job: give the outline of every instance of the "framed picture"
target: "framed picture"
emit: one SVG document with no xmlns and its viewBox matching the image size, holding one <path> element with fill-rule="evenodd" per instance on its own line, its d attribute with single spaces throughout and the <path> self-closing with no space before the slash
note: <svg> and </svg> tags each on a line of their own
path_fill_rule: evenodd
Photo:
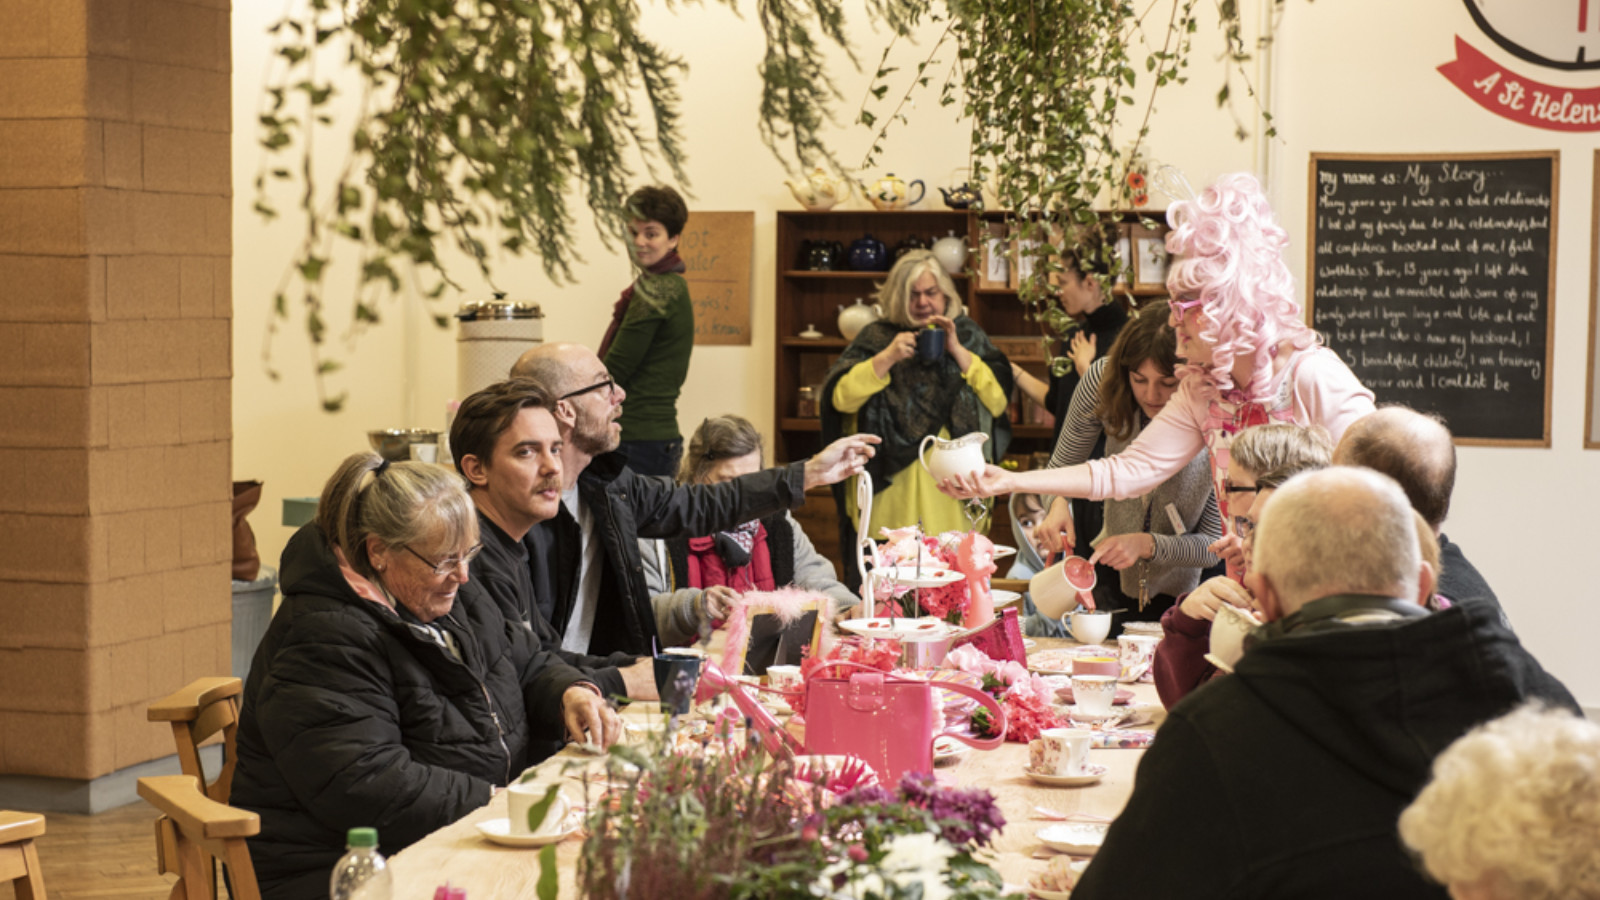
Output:
<svg viewBox="0 0 1600 900">
<path fill-rule="evenodd" d="M 1119 236 L 1116 247 L 1116 260 L 1119 264 L 1114 287 L 1126 287 L 1130 278 L 1135 277 L 1135 263 L 1133 253 L 1133 245 L 1132 226 L 1123 225 L 1119 227 Z"/>
<path fill-rule="evenodd" d="M 985 222 L 982 227 L 981 264 L 978 269 L 980 289 L 1006 289 L 1010 283 L 1009 248 L 1006 225 L 999 222 Z"/>
<path fill-rule="evenodd" d="M 1168 260 L 1163 233 L 1141 225 L 1135 225 L 1132 231 L 1134 286 L 1135 292 L 1165 292 Z"/>
</svg>

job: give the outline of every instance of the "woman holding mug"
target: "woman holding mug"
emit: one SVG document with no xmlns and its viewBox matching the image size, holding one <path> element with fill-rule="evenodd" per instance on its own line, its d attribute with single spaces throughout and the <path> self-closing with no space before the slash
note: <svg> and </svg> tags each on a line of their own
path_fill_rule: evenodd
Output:
<svg viewBox="0 0 1600 900">
<path fill-rule="evenodd" d="M 900 257 L 877 294 L 885 317 L 864 327 L 828 374 L 821 399 L 822 437 L 824 444 L 846 434 L 872 433 L 883 439 L 867 468 L 875 491 L 869 532 L 921 523 L 926 534 L 970 528 L 959 503 L 941 494 L 934 479 L 918 463 L 919 444 L 925 436 L 958 437 L 975 432 L 989 436 L 983 448 L 986 460 L 1000 460 L 1010 440 L 1007 410 L 1012 388 L 1011 367 L 980 327 L 967 317 L 954 283 L 930 250 L 913 250 Z M 849 538 L 842 546 L 854 546 L 853 523 L 857 514 L 854 486 L 840 485 L 834 490 Z"/>
<path fill-rule="evenodd" d="M 1207 548 L 1223 534 L 1217 504 L 1210 480 L 1208 454 L 1202 451 L 1172 476 L 1141 497 L 1105 501 L 1104 529 L 1095 541 L 1090 561 L 1102 567 L 1095 591 L 1097 609 L 1124 611 L 1113 620 L 1112 637 L 1125 621 L 1158 621 L 1178 596 L 1195 589 L 1201 570 L 1218 562 Z M 1051 460 L 1052 467 L 1081 464 L 1104 433 L 1108 458 L 1122 452 L 1163 410 L 1177 388 L 1177 361 L 1167 302 L 1160 301 L 1143 308 L 1118 337 L 1106 357 L 1090 365 L 1078 396 L 1074 397 Z M 1060 624 L 1043 616 L 1033 616 L 1026 623 L 1030 634 L 1060 636 Z M 1071 516 L 1058 508 L 1049 514 L 1071 525 Z M 1053 506 L 1067 507 L 1068 498 L 1056 497 Z"/>
<path fill-rule="evenodd" d="M 1178 368 L 1179 386 L 1175 396 L 1126 451 L 1116 456 L 1064 468 L 1012 473 L 993 466 L 976 478 L 952 478 L 943 487 L 952 497 L 965 498 L 1023 490 L 1097 499 L 1139 497 L 1182 469 L 1204 449 L 1211 450 L 1211 479 L 1220 499 L 1224 523 L 1236 514 L 1222 489 L 1229 469 L 1229 449 L 1233 436 L 1245 427 L 1273 422 L 1319 425 L 1336 441 L 1348 425 L 1374 410 L 1373 395 L 1305 323 L 1282 253 L 1289 242 L 1253 176 L 1243 173 L 1222 177 L 1195 200 L 1176 203 L 1168 213 L 1173 229 L 1167 236 L 1167 251 L 1174 260 L 1167 279 L 1178 354 L 1186 363 Z M 1047 517 L 1040 541 L 1053 550 L 1060 547 L 1063 520 Z"/>
</svg>

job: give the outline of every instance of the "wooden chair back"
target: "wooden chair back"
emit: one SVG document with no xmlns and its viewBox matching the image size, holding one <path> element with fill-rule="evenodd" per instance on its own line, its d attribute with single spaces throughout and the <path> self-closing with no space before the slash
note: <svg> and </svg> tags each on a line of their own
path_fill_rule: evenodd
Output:
<svg viewBox="0 0 1600 900">
<path fill-rule="evenodd" d="M 259 833 L 261 823 L 257 814 L 216 802 L 203 793 L 197 778 L 187 775 L 142 777 L 138 782 L 137 793 L 162 813 L 155 827 L 158 869 L 161 874 L 177 874 L 180 878 L 174 885 L 168 900 L 212 900 L 214 888 L 212 858 L 224 860 L 230 874 L 230 897 L 234 900 L 260 900 L 260 892 L 245 839 Z"/>
<path fill-rule="evenodd" d="M 45 900 L 44 884 L 34 840 L 45 832 L 45 819 L 41 814 L 0 810 L 0 881 L 12 881 L 16 900 Z"/>
<path fill-rule="evenodd" d="M 235 750 L 243 681 L 232 676 L 200 678 L 174 693 L 151 704 L 148 710 L 149 722 L 165 721 L 171 723 L 182 772 L 199 780 L 209 798 L 219 803 L 228 803 L 236 763 Z M 204 741 L 219 733 L 223 736 L 224 762 L 214 781 L 207 782 L 199 754 L 199 747 Z"/>
</svg>

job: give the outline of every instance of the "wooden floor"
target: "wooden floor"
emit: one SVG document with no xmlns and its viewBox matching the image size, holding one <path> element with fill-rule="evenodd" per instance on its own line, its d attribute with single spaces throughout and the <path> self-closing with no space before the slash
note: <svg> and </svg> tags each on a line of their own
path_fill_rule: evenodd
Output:
<svg viewBox="0 0 1600 900">
<path fill-rule="evenodd" d="M 153 825 L 157 814 L 147 803 L 139 802 L 94 816 L 47 813 L 46 833 L 37 842 L 48 900 L 82 900 L 112 898 L 135 900 L 166 900 L 175 876 L 157 875 Z M 14 890 L 10 883 L 0 884 L 0 900 L 14 900 Z"/>
</svg>

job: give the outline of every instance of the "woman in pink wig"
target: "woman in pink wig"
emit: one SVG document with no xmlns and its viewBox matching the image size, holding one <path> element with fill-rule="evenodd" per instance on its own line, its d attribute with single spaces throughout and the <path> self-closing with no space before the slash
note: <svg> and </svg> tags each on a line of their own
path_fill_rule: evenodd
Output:
<svg viewBox="0 0 1600 900">
<path fill-rule="evenodd" d="M 1140 497 L 1185 466 L 1198 453 L 1210 450 L 1213 481 L 1226 523 L 1230 520 L 1226 481 L 1231 437 L 1243 428 L 1275 421 L 1322 426 L 1336 442 L 1347 426 L 1374 409 L 1373 395 L 1305 323 L 1301 305 L 1294 299 L 1292 279 L 1282 255 L 1289 241 L 1253 176 L 1242 173 L 1222 177 L 1193 200 L 1174 204 L 1167 215 L 1172 228 L 1165 245 L 1174 262 L 1167 277 L 1181 382 L 1174 397 L 1128 449 L 1115 456 L 1065 468 L 1010 472 L 991 465 L 978 477 L 948 479 L 940 487 L 957 498 L 1026 491 L 1096 499 Z M 1048 517 L 1035 537 L 1052 552 L 1060 548 L 1060 523 Z"/>
</svg>

